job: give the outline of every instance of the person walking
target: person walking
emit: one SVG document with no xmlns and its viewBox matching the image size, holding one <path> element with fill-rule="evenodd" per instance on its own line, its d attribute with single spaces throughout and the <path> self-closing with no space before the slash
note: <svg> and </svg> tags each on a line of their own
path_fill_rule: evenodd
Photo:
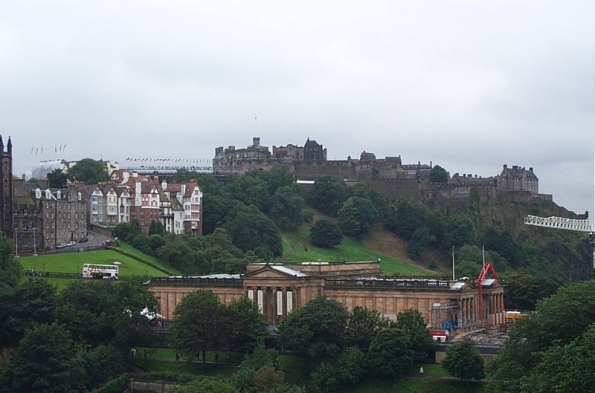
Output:
<svg viewBox="0 0 595 393">
<path fill-rule="evenodd" d="M 421 366 L 419 370 L 419 374 L 420 378 L 423 378 L 424 372 L 423 366 Z"/>
</svg>

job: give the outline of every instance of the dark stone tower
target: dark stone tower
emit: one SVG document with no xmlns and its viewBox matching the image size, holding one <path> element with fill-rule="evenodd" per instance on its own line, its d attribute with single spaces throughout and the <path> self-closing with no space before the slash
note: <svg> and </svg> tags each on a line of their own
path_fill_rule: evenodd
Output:
<svg viewBox="0 0 595 393">
<path fill-rule="evenodd" d="M 9 136 L 5 152 L 2 136 L 0 134 L 0 150 L 2 166 L 0 173 L 0 229 L 6 237 L 12 237 L 13 215 L 13 171 L 12 148 L 12 143 Z"/>
</svg>

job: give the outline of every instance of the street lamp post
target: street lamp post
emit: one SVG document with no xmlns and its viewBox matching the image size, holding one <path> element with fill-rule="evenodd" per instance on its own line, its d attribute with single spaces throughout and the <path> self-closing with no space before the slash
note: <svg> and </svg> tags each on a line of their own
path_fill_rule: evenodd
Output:
<svg viewBox="0 0 595 393">
<path fill-rule="evenodd" d="M 18 224 L 14 226 L 15 242 L 15 258 L 16 258 L 20 257 L 18 253 Z"/>
<path fill-rule="evenodd" d="M 37 253 L 36 236 L 36 227 L 34 224 L 33 229 L 33 256 L 37 256 L 38 255 Z"/>
</svg>

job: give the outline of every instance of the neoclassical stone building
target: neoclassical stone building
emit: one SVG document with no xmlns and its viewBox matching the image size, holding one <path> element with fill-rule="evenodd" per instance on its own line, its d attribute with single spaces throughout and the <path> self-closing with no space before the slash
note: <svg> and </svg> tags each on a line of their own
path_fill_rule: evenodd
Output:
<svg viewBox="0 0 595 393">
<path fill-rule="evenodd" d="M 412 308 L 420 311 L 425 317 L 429 327 L 433 329 L 447 329 L 459 333 L 473 331 L 487 327 L 505 324 L 505 314 L 503 298 L 503 286 L 496 279 L 486 279 L 482 286 L 482 302 L 479 301 L 479 287 L 475 280 L 456 281 L 430 278 L 380 278 L 379 263 L 320 263 L 313 263 L 278 265 L 274 264 L 259 264 L 249 265 L 246 275 L 218 275 L 194 277 L 174 277 L 151 280 L 150 289 L 160 300 L 160 311 L 168 319 L 173 319 L 176 305 L 189 293 L 198 290 L 210 290 L 218 295 L 222 303 L 228 304 L 236 299 L 246 296 L 258 304 L 259 311 L 265 315 L 268 324 L 276 325 L 290 312 L 303 306 L 318 296 L 323 295 L 342 304 L 349 310 L 359 306 L 375 310 L 387 318 L 395 319 L 398 313 Z M 481 302 L 482 310 L 477 309 Z"/>
</svg>

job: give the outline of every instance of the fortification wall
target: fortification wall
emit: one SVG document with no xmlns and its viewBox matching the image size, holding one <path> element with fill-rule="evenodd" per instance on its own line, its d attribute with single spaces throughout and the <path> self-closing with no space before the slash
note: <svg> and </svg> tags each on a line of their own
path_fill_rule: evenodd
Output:
<svg viewBox="0 0 595 393">
<path fill-rule="evenodd" d="M 365 182 L 371 187 L 382 195 L 391 200 L 395 200 L 402 198 L 412 202 L 419 202 L 422 200 L 422 196 L 418 182 L 414 180 L 389 180 L 371 179 Z"/>
<path fill-rule="evenodd" d="M 299 162 L 294 163 L 294 170 L 297 179 L 304 180 L 314 180 L 320 177 L 325 176 L 341 179 L 353 179 L 357 178 L 357 172 L 354 164 L 348 161 L 326 161 L 328 162 L 314 164 L 298 163 Z"/>
</svg>

